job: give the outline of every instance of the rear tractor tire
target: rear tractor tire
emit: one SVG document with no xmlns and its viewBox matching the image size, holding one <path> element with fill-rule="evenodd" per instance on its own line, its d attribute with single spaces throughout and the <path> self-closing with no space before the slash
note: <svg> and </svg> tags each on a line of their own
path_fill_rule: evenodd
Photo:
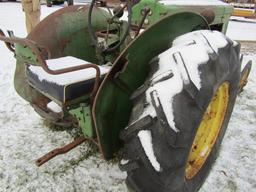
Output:
<svg viewBox="0 0 256 192">
<path fill-rule="evenodd" d="M 131 191 L 160 192 L 195 192 L 200 188 L 207 176 L 213 163 L 216 158 L 228 124 L 238 92 L 240 75 L 240 65 L 239 58 L 240 46 L 217 31 L 209 31 L 205 30 L 192 32 L 181 36 L 175 39 L 171 48 L 159 55 L 151 61 L 150 65 L 151 69 L 149 76 L 145 83 L 135 91 L 131 98 L 134 105 L 129 124 L 120 134 L 120 138 L 124 140 L 125 146 L 123 159 L 120 163 L 120 169 L 127 172 L 126 184 Z"/>
</svg>

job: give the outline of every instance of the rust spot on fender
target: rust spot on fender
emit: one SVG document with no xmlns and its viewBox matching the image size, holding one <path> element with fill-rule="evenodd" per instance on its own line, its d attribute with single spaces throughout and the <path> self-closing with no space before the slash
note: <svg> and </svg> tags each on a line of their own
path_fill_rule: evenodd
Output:
<svg viewBox="0 0 256 192">
<path fill-rule="evenodd" d="M 209 24 L 210 24 L 214 21 L 215 17 L 215 14 L 213 10 L 211 9 L 207 9 L 203 10 L 200 14 L 205 18 L 208 23 Z"/>
</svg>

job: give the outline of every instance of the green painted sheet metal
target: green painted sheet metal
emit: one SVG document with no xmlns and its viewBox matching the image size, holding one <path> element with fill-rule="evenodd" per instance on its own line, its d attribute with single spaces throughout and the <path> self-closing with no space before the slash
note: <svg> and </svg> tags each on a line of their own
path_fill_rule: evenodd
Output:
<svg viewBox="0 0 256 192">
<path fill-rule="evenodd" d="M 94 131 L 92 127 L 92 123 L 91 110 L 89 105 L 87 104 L 89 103 L 81 103 L 79 107 L 75 108 L 76 109 L 69 110 L 69 113 L 73 116 L 78 120 L 79 126 L 82 130 L 83 134 L 88 137 L 93 137 L 94 135 Z"/>
<path fill-rule="evenodd" d="M 171 45 L 174 38 L 182 34 L 199 29 L 208 29 L 208 24 L 202 17 L 194 13 L 181 13 L 170 16 L 164 18 L 147 29 L 130 44 L 118 58 L 115 62 L 113 67 L 110 72 L 104 80 L 100 88 L 94 103 L 93 110 L 93 114 L 98 140 L 101 146 L 101 150 L 105 158 L 108 159 L 112 157 L 115 152 L 120 148 L 120 141 L 118 138 L 119 131 L 127 125 L 132 107 L 132 103 L 130 99 L 131 94 L 144 82 L 148 74 L 149 70 L 148 64 L 151 59 L 160 53 L 168 49 Z"/>
<path fill-rule="evenodd" d="M 26 62 L 26 61 L 30 63 L 36 64 L 37 60 L 36 56 L 29 47 L 18 44 L 15 44 L 15 55 L 17 59 L 22 61 Z"/>
<path fill-rule="evenodd" d="M 191 3 L 188 1 L 185 2 L 187 3 L 182 5 L 180 4 L 171 3 L 173 4 L 167 4 L 162 1 L 154 0 L 141 0 L 138 4 L 133 7 L 133 24 L 138 25 L 142 18 L 141 11 L 144 7 L 149 7 L 151 10 L 151 12 L 147 18 L 147 21 L 145 25 L 144 23 L 144 27 L 147 27 L 156 22 L 163 17 L 169 14 L 173 14 L 183 12 L 194 12 L 199 14 L 203 12 L 203 11 L 212 10 L 215 14 L 215 18 L 212 24 L 217 24 L 224 23 L 222 32 L 226 33 L 226 30 L 229 18 L 230 17 L 233 10 L 232 6 L 223 3 L 223 5 L 207 5 L 207 0 L 205 1 L 205 5 L 201 4 L 195 5 L 196 0 L 195 2 L 191 0 Z M 164 1 L 167 2 L 169 1 Z"/>
<path fill-rule="evenodd" d="M 36 64 L 37 60 L 36 57 L 31 50 L 31 49 L 25 46 L 17 44 L 15 44 L 15 56 L 17 60 L 16 63 L 16 65 L 14 77 L 14 86 L 17 93 L 24 99 L 32 103 L 36 103 L 36 101 L 41 100 L 44 96 L 40 93 L 34 89 L 30 87 L 25 77 L 25 73 L 26 68 L 25 67 L 25 63 L 27 63 Z"/>
<path fill-rule="evenodd" d="M 29 34 L 27 38 L 33 40 L 39 44 L 47 47 L 50 49 L 53 58 L 69 55 L 89 61 L 93 63 L 99 63 L 95 54 L 95 48 L 92 44 L 88 31 L 88 6 L 75 5 L 61 9 L 53 13 L 46 18 Z M 107 25 L 107 20 L 110 16 L 108 12 L 98 8 L 94 8 L 92 16 L 92 23 L 94 31 L 106 29 Z"/>
</svg>

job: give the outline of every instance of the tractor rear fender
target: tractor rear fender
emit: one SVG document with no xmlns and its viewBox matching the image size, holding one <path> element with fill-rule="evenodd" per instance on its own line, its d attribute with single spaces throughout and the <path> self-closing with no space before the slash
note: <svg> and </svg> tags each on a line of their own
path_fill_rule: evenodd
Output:
<svg viewBox="0 0 256 192">
<path fill-rule="evenodd" d="M 94 63 L 99 63 L 96 54 L 95 48 L 92 44 L 88 31 L 88 14 L 89 6 L 85 5 L 76 5 L 63 8 L 51 14 L 39 23 L 27 37 L 30 40 L 43 47 L 47 47 L 50 52 L 51 58 L 56 58 L 66 56 L 72 56 Z M 20 44 L 15 44 L 15 53 L 17 60 L 14 82 L 16 90 L 20 96 L 31 103 L 38 103 L 38 101 L 44 97 L 43 95 L 28 85 L 25 75 L 25 64 L 26 60 L 31 60 L 30 63 L 38 64 L 36 58 L 31 49 Z M 107 25 L 107 18 L 109 17 L 109 13 L 96 7 L 93 11 L 92 21 L 93 31 L 106 29 Z"/>
<path fill-rule="evenodd" d="M 95 54 L 95 49 L 92 44 L 88 31 L 88 17 L 89 5 L 76 5 L 74 6 L 66 7 L 55 12 L 51 14 L 39 23 L 36 27 L 27 37 L 28 39 L 32 40 L 41 45 L 49 48 L 51 53 L 52 57 L 55 58 L 67 55 L 72 56 L 86 60 L 94 63 L 98 63 L 97 58 Z M 96 7 L 93 11 L 92 18 L 92 25 L 94 31 L 106 29 L 107 25 L 107 18 L 110 17 L 109 13 L 101 9 Z"/>
<path fill-rule="evenodd" d="M 201 29 L 210 29 L 205 19 L 200 15 L 190 12 L 184 12 L 167 16 L 157 22 L 147 29 L 130 43 L 127 47 L 116 60 L 113 67 L 101 85 L 93 104 L 93 118 L 100 147 L 100 149 L 105 159 L 111 158 L 116 151 L 120 148 L 121 143 L 118 137 L 120 130 L 125 128 L 129 120 L 132 107 L 132 103 L 130 98 L 134 91 L 143 84 L 147 77 L 149 72 L 149 63 L 151 59 L 172 46 L 172 42 L 176 37 L 189 32 Z"/>
</svg>

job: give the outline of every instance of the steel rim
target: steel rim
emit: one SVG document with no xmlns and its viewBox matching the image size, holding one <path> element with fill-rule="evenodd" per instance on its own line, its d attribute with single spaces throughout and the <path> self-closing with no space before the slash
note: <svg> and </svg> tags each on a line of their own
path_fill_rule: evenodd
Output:
<svg viewBox="0 0 256 192">
<path fill-rule="evenodd" d="M 217 139 L 223 123 L 229 101 L 229 83 L 224 81 L 219 87 L 215 95 L 210 102 L 204 114 L 201 122 L 197 130 L 188 158 L 186 165 L 185 174 L 186 179 L 190 179 L 194 178 L 203 166 L 212 150 Z"/>
</svg>

